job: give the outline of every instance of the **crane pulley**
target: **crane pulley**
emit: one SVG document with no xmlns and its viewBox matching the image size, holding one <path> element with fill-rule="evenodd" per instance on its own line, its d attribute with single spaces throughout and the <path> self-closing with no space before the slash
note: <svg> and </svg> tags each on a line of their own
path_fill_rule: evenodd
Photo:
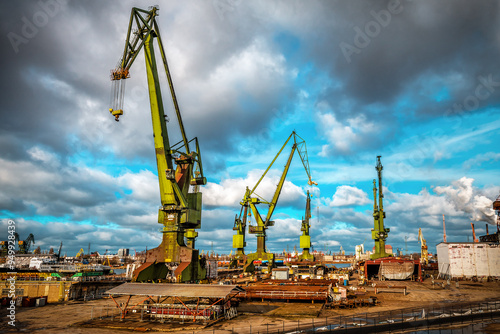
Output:
<svg viewBox="0 0 500 334">
<path fill-rule="evenodd" d="M 236 217 L 233 230 L 237 231 L 237 234 L 233 236 L 233 248 L 237 248 L 237 254 L 243 255 L 243 249 L 245 245 L 245 234 L 247 212 L 252 212 L 257 225 L 249 225 L 249 233 L 257 235 L 257 251 L 246 256 L 245 271 L 252 271 L 252 263 L 256 260 L 267 260 L 271 267 L 274 262 L 274 254 L 267 252 L 265 243 L 266 237 L 266 230 L 270 226 L 275 224 L 271 219 L 277 204 L 286 177 L 288 173 L 291 162 L 295 152 L 298 151 L 300 157 L 308 177 L 308 185 L 318 185 L 311 178 L 305 141 L 293 131 L 256 184 L 252 189 L 247 188 L 241 202 L 242 210 L 240 210 L 240 216 Z M 284 149 L 293 137 L 293 143 L 291 151 L 273 196 L 270 201 L 265 200 L 255 192 L 257 188 Z M 257 204 L 264 204 L 268 206 L 268 210 L 265 218 L 262 218 L 257 208 Z"/>
<path fill-rule="evenodd" d="M 125 79 L 130 78 L 130 69 L 140 51 L 144 49 L 146 70 L 150 102 L 158 174 L 160 190 L 161 206 L 158 213 L 158 223 L 163 225 L 162 232 L 163 236 L 161 245 L 147 252 L 147 259 L 154 268 L 145 270 L 144 265 L 133 274 L 136 281 L 162 280 L 166 279 L 179 282 L 197 281 L 206 277 L 206 272 L 199 260 L 199 252 L 194 247 L 197 231 L 201 226 L 202 193 L 198 191 L 198 186 L 207 184 L 203 172 L 201 155 L 197 138 L 188 140 L 185 131 L 156 18 L 159 8 L 155 6 L 147 10 L 132 8 L 123 54 L 117 67 L 111 72 L 112 86 L 112 104 L 110 111 L 117 122 L 124 113 L 123 106 Z M 166 75 L 182 139 L 174 145 L 170 144 L 155 55 L 154 41 L 156 41 Z M 195 150 L 191 151 L 190 146 L 194 142 Z"/>
</svg>

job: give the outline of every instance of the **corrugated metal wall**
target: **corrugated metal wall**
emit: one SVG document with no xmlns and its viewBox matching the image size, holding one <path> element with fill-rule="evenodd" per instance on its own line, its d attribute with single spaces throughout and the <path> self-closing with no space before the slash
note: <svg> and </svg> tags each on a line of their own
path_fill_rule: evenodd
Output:
<svg viewBox="0 0 500 334">
<path fill-rule="evenodd" d="M 439 243 L 437 248 L 439 271 L 440 276 L 456 278 L 459 277 L 476 277 L 489 276 L 500 277 L 500 246 L 496 244 L 480 243 Z"/>
</svg>

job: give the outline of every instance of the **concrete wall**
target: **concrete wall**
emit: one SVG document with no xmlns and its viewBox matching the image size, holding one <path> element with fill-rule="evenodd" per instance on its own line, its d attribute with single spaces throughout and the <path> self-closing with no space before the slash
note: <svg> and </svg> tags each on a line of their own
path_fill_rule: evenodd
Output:
<svg viewBox="0 0 500 334">
<path fill-rule="evenodd" d="M 478 277 L 487 276 L 500 277 L 500 245 L 487 243 L 441 243 L 437 245 L 438 267 L 440 276 L 456 278 L 459 277 Z"/>
<path fill-rule="evenodd" d="M 52 282 L 46 281 L 16 281 L 15 284 L 17 297 L 38 297 L 47 296 L 47 302 L 52 303 L 62 301 L 85 298 L 92 299 L 103 295 L 108 290 L 122 283 L 121 281 L 105 283 L 107 282 L 88 282 L 58 281 Z M 4 281 L 0 281 L 0 285 L 5 286 L 2 290 L 2 297 L 7 297 L 9 292 L 6 283 Z"/>
<path fill-rule="evenodd" d="M 41 281 L 37 282 L 29 281 L 16 281 L 15 285 L 16 287 L 16 292 L 19 296 L 28 297 L 38 297 L 47 296 L 47 303 L 56 302 L 66 300 L 68 300 L 68 294 L 72 284 L 73 283 L 69 281 L 51 282 L 45 282 Z M 8 292 L 7 293 L 2 292 L 3 297 L 7 296 Z"/>
</svg>

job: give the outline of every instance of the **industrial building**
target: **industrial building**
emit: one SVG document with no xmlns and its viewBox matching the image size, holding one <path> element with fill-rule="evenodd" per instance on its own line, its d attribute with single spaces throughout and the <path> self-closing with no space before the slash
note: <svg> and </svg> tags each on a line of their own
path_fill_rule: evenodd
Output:
<svg viewBox="0 0 500 334">
<path fill-rule="evenodd" d="M 439 277 L 450 278 L 492 277 L 500 277 L 500 245 L 495 243 L 475 242 L 463 242 L 461 243 L 443 242 L 437 245 L 437 252 L 439 273 Z"/>
</svg>

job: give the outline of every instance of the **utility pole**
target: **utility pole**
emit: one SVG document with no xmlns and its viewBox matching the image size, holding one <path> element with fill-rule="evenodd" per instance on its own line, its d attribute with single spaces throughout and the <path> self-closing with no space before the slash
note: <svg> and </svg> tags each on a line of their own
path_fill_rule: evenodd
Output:
<svg viewBox="0 0 500 334">
<path fill-rule="evenodd" d="M 446 244 L 447 241 L 446 235 L 445 220 L 445 216 L 443 213 L 443 239 Z"/>
<path fill-rule="evenodd" d="M 407 255 L 408 254 L 407 243 L 408 236 L 405 236 L 405 255 Z"/>
</svg>

